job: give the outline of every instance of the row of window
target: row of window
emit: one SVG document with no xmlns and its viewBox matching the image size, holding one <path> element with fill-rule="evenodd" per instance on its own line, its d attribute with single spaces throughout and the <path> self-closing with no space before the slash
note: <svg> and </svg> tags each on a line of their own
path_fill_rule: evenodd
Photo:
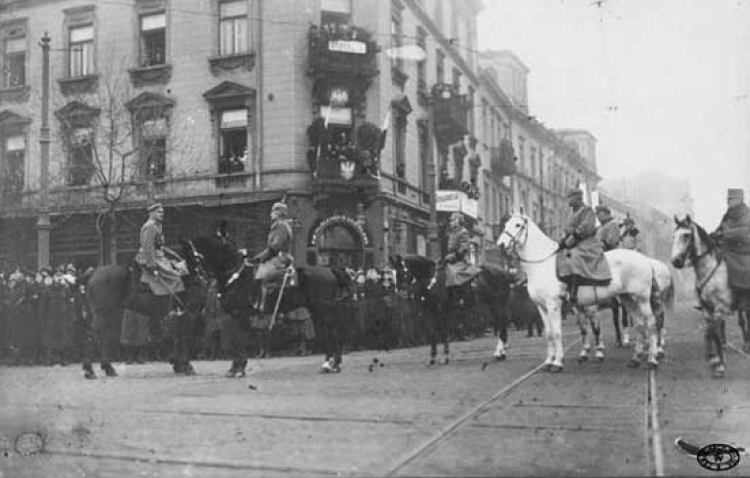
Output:
<svg viewBox="0 0 750 478">
<path fill-rule="evenodd" d="M 95 51 L 95 24 L 93 14 L 83 15 L 78 14 L 80 18 L 67 21 L 66 55 L 67 63 L 66 68 L 68 77 L 80 77 L 96 74 Z M 248 2 L 244 0 L 226 0 L 220 2 L 218 18 L 218 37 L 219 56 L 225 56 L 249 52 L 249 33 Z M 26 28 L 24 22 L 7 26 L 0 30 L 0 37 L 2 41 L 2 87 L 6 88 L 27 85 L 28 42 Z M 138 67 L 148 67 L 167 64 L 167 14 L 163 11 L 143 13 L 139 17 L 139 34 Z"/>
<path fill-rule="evenodd" d="M 165 176 L 167 168 L 167 157 L 170 146 L 170 131 L 169 118 L 166 114 L 153 117 L 140 117 L 135 113 L 134 118 L 135 127 L 131 135 L 134 139 L 137 159 L 135 174 L 140 177 L 159 179 Z M 67 161 L 65 169 L 67 185 L 72 186 L 90 185 L 92 176 L 97 172 L 94 154 L 104 155 L 107 146 L 97 148 L 97 133 L 93 118 L 88 125 L 79 123 L 66 123 L 64 119 L 61 128 Z M 226 109 L 219 112 L 219 150 L 217 170 L 221 174 L 231 174 L 245 171 L 249 156 L 248 110 L 244 108 Z M 4 139 L 1 145 L 3 175 L 2 193 L 18 194 L 24 190 L 24 164 L 27 151 L 26 134 L 20 131 L 0 130 L 0 138 Z"/>
</svg>

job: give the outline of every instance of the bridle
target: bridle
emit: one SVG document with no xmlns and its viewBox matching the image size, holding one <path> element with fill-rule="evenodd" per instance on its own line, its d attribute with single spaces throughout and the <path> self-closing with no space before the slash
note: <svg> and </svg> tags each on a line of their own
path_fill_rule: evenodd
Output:
<svg viewBox="0 0 750 478">
<path fill-rule="evenodd" d="M 688 261 L 691 266 L 695 267 L 701 259 L 707 256 L 712 251 L 707 245 L 704 253 L 698 254 L 695 238 L 695 235 L 698 234 L 697 227 L 692 223 L 683 227 L 688 228 L 690 232 L 689 237 L 689 244 L 686 251 L 682 254 L 687 254 Z M 717 257 L 716 264 L 712 269 L 700 283 L 695 285 L 699 298 L 701 295 L 701 291 L 714 275 L 720 266 L 722 261 L 721 257 Z"/>
<path fill-rule="evenodd" d="M 559 247 L 557 247 L 548 255 L 541 259 L 528 259 L 521 257 L 517 250 L 517 244 L 524 244 L 528 239 L 528 218 L 523 216 L 523 226 L 519 228 L 518 232 L 514 235 L 509 232 L 504 228 L 501 235 L 507 235 L 510 239 L 510 252 L 511 256 L 524 263 L 543 263 L 558 253 Z M 520 237 L 523 233 L 523 238 Z"/>
</svg>

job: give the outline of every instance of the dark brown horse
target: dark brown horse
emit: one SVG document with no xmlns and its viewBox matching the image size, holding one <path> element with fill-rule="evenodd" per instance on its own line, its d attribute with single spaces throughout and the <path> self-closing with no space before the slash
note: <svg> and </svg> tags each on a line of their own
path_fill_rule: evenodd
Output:
<svg viewBox="0 0 750 478">
<path fill-rule="evenodd" d="M 468 309 L 475 305 L 479 313 L 474 316 L 488 318 L 498 336 L 498 345 L 494 356 L 499 360 L 505 359 L 505 345 L 507 341 L 508 315 L 507 304 L 513 277 L 501 267 L 493 264 L 484 264 L 480 267 L 481 271 L 474 280 L 477 285 L 474 292 L 471 282 L 458 287 L 445 287 L 445 276 L 444 267 L 423 256 L 415 255 L 408 255 L 402 258 L 402 266 L 396 265 L 398 274 L 404 277 L 406 283 L 399 286 L 405 287 L 411 297 L 422 304 L 422 310 L 431 350 L 428 365 L 449 363 L 450 348 L 449 344 L 450 330 L 459 316 L 469 317 L 472 311 Z M 437 361 L 437 347 L 439 341 L 443 344 L 443 358 Z"/>
<path fill-rule="evenodd" d="M 171 320 L 167 339 L 171 342 L 172 350 L 169 360 L 175 372 L 191 375 L 195 373 L 188 356 L 188 336 L 195 320 L 206 301 L 206 284 L 203 258 L 191 242 L 184 241 L 182 245 L 182 256 L 187 262 L 189 274 L 183 277 L 185 291 L 178 294 L 162 296 L 154 296 L 146 286 L 142 287 L 135 274 L 140 274 L 136 266 L 108 265 L 97 268 L 91 275 L 83 278 L 86 288 L 88 302 L 93 316 L 91 329 L 92 337 L 87 342 L 83 367 L 86 378 L 92 379 L 96 378 L 93 368 L 94 349 L 98 349 L 101 366 L 106 375 L 112 377 L 117 375 L 111 364 L 112 358 L 112 349 L 119 339 L 124 303 L 132 287 L 140 287 L 129 308 L 134 311 L 150 318 L 152 325 L 151 329 L 157 331 L 162 329 L 162 321 L 169 315 Z M 179 306 L 176 313 L 170 314 L 171 306 Z"/>
<path fill-rule="evenodd" d="M 296 267 L 294 279 L 288 278 L 279 302 L 280 283 L 271 288 L 265 303 L 265 310 L 258 309 L 261 284 L 255 278 L 256 264 L 245 261 L 231 275 L 223 288 L 220 301 L 222 308 L 234 318 L 229 335 L 233 337 L 234 342 L 229 351 L 233 361 L 227 377 L 243 376 L 248 357 L 245 351 L 251 317 L 260 315 L 267 317 L 269 332 L 280 314 L 285 314 L 302 307 L 306 308 L 311 314 L 318 339 L 325 355 L 325 359 L 322 370 L 328 372 L 340 372 L 346 323 L 345 305 L 335 299 L 338 286 L 336 274 L 329 268 L 317 266 Z M 278 308 L 275 320 L 273 316 L 278 302 Z"/>
</svg>

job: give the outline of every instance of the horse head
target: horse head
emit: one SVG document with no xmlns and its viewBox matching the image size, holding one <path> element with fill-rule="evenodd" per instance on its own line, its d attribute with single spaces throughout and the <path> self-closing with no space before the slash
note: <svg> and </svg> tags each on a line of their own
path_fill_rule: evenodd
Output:
<svg viewBox="0 0 750 478">
<path fill-rule="evenodd" d="M 224 285 L 228 279 L 231 272 L 237 268 L 242 259 L 229 239 L 225 236 L 217 234 L 216 235 L 202 236 L 196 238 L 188 242 L 190 246 L 197 254 L 201 256 L 201 262 L 206 273 L 214 277 L 218 280 L 219 284 Z"/>
<path fill-rule="evenodd" d="M 674 219 L 676 226 L 675 230 L 671 255 L 671 262 L 677 268 L 682 268 L 692 264 L 695 265 L 699 260 L 715 250 L 716 246 L 713 240 L 704 229 L 687 215 L 684 219 L 680 220 L 675 215 Z"/>
</svg>

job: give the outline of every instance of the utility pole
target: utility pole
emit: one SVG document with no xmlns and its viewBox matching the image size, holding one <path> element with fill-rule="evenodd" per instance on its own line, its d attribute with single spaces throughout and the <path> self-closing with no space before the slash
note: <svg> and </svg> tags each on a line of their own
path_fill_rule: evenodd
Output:
<svg viewBox="0 0 750 478">
<path fill-rule="evenodd" d="M 40 179 L 41 199 L 38 219 L 36 223 L 38 243 L 38 269 L 50 266 L 50 231 L 51 225 L 49 211 L 49 148 L 50 142 L 49 119 L 49 77 L 50 73 L 49 62 L 50 38 L 46 31 L 40 45 L 42 49 L 42 110 L 40 134 Z"/>
</svg>

